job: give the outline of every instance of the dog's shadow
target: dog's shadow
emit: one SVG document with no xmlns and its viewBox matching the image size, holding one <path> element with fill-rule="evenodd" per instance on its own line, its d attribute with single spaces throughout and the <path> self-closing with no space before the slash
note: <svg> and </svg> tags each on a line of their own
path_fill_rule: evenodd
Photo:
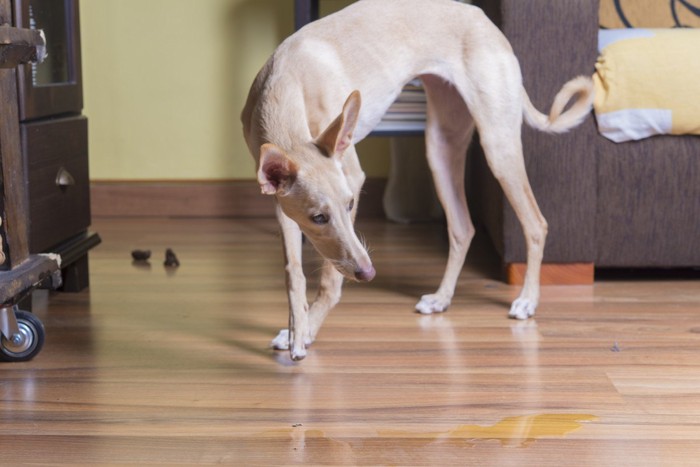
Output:
<svg viewBox="0 0 700 467">
<path fill-rule="evenodd" d="M 479 299 L 485 302 L 509 308 L 511 303 L 509 297 L 494 293 L 494 289 L 506 287 L 504 268 L 501 260 L 486 231 L 477 227 L 477 231 L 471 245 L 461 274 L 462 278 L 468 277 L 459 282 L 455 291 L 455 295 L 466 294 L 477 294 Z M 417 273 L 406 268 L 395 267 L 387 263 L 375 262 L 377 270 L 377 276 L 372 282 L 356 285 L 360 287 L 368 287 L 375 290 L 386 291 L 403 296 L 414 298 L 417 302 L 423 294 L 433 293 L 439 286 L 441 276 L 428 277 Z M 440 254 L 446 265 L 449 248 L 446 226 L 443 225 L 443 234 L 434 236 L 439 245 L 435 245 L 436 255 Z M 460 285 L 470 281 L 471 277 L 480 283 L 480 287 L 471 287 L 466 291 Z"/>
</svg>

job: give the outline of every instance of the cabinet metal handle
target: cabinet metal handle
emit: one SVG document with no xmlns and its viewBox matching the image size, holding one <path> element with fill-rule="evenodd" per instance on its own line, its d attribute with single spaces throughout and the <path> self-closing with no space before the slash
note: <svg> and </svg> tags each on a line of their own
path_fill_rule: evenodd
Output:
<svg viewBox="0 0 700 467">
<path fill-rule="evenodd" d="M 66 187 L 75 185 L 75 180 L 71 174 L 65 168 L 61 167 L 56 175 L 55 184 L 60 187 Z"/>
</svg>

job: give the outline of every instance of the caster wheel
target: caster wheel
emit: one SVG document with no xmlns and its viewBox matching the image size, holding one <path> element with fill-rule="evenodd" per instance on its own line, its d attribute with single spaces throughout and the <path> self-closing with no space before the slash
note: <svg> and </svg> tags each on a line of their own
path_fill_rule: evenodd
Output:
<svg viewBox="0 0 700 467">
<path fill-rule="evenodd" d="M 30 313 L 19 310 L 15 314 L 19 330 L 19 334 L 8 340 L 4 335 L 0 339 L 0 360 L 8 362 L 17 362 L 30 360 L 39 353 L 44 343 L 45 333 L 43 325 L 37 317 Z"/>
</svg>

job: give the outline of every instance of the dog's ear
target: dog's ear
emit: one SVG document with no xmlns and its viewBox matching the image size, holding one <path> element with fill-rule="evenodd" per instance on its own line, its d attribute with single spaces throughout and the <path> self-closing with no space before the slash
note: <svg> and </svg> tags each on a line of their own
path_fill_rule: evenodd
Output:
<svg viewBox="0 0 700 467">
<path fill-rule="evenodd" d="M 341 113 L 323 132 L 314 143 L 329 157 L 338 154 L 342 154 L 352 143 L 353 134 L 358 121 L 361 104 L 361 96 L 359 91 L 355 90 L 350 94 L 345 103 Z"/>
<path fill-rule="evenodd" d="M 298 169 L 296 165 L 286 154 L 282 149 L 275 145 L 267 143 L 261 146 L 260 153 L 259 168 L 257 176 L 263 194 L 272 195 L 285 190 L 289 188 L 295 181 Z"/>
</svg>

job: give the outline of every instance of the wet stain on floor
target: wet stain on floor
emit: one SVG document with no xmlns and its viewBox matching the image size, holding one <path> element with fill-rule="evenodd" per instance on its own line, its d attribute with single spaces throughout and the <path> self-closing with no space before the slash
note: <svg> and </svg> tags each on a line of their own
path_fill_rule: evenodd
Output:
<svg viewBox="0 0 700 467">
<path fill-rule="evenodd" d="M 586 423 L 598 420 L 597 416 L 585 414 L 546 414 L 507 417 L 490 426 L 472 425 L 461 425 L 445 431 L 423 432 L 416 430 L 373 429 L 368 427 L 353 435 L 333 433 L 333 429 L 327 431 L 302 423 L 293 423 L 287 428 L 265 431 L 266 436 L 280 437 L 280 441 L 285 438 L 289 456 L 288 461 L 297 464 L 341 464 L 356 465 L 369 463 L 387 465 L 431 465 L 438 459 L 444 459 L 464 455 L 481 444 L 498 442 L 504 448 L 528 448 L 539 439 L 561 439 L 583 427 Z"/>
<path fill-rule="evenodd" d="M 595 421 L 598 417 L 587 414 L 538 414 L 532 415 L 508 417 L 491 426 L 469 425 L 462 425 L 444 432 L 433 432 L 427 433 L 387 430 L 379 431 L 380 436 L 387 437 L 414 437 L 432 441 L 461 440 L 471 443 L 490 440 L 498 440 L 503 446 L 524 447 L 536 440 L 542 438 L 548 438 L 563 437 L 581 428 L 584 423 Z"/>
</svg>

